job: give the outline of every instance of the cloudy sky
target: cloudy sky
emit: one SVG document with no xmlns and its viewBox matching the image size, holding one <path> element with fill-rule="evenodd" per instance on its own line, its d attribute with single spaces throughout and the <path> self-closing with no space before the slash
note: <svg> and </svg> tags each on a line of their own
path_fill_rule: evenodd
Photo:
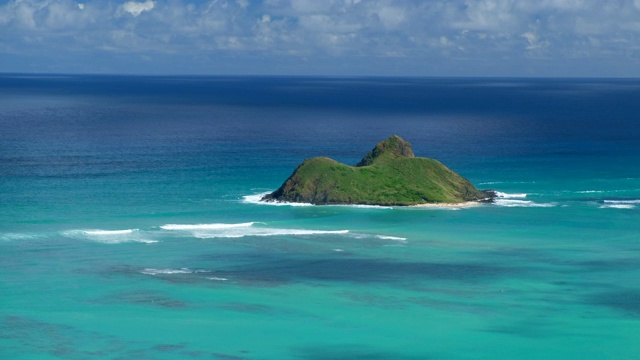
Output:
<svg viewBox="0 0 640 360">
<path fill-rule="evenodd" d="M 640 0 L 258 0 L 0 0 L 0 72 L 162 74 L 367 75 L 450 76 L 537 76 L 640 77 Z"/>
</svg>

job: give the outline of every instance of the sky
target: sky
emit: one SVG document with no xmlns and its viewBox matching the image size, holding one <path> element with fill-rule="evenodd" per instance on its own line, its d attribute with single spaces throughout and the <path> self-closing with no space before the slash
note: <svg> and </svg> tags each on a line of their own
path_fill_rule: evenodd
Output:
<svg viewBox="0 0 640 360">
<path fill-rule="evenodd" d="M 187 75 L 194 74 L 221 75 L 413 76 L 596 77 L 640 77 L 640 0 L 263 0 L 0 0 L 0 72 Z"/>
</svg>

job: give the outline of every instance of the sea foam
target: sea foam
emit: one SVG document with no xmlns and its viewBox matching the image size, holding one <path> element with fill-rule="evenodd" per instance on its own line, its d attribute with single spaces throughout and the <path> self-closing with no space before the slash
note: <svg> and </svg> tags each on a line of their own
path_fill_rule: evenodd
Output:
<svg viewBox="0 0 640 360">
<path fill-rule="evenodd" d="M 516 198 L 526 198 L 528 194 L 524 193 L 507 193 L 496 191 L 495 193 L 498 198 L 505 198 L 509 199 Z"/>
<path fill-rule="evenodd" d="M 156 276 L 157 275 L 186 274 L 190 274 L 194 272 L 194 271 L 187 268 L 176 269 L 172 269 L 168 268 L 162 269 L 146 268 L 140 271 L 141 274 Z"/>
<path fill-rule="evenodd" d="M 602 205 L 598 208 L 622 209 L 634 209 L 635 207 L 634 205 L 626 204 L 604 204 L 606 205 Z"/>
<path fill-rule="evenodd" d="M 393 207 L 391 206 L 379 205 L 375 205 L 355 204 L 348 204 L 346 205 L 327 205 L 330 206 L 335 206 L 350 207 L 354 208 L 373 209 L 393 209 Z"/>
<path fill-rule="evenodd" d="M 603 203 L 605 203 L 599 207 L 601 208 L 624 209 L 635 209 L 636 205 L 640 205 L 640 201 L 639 199 L 636 199 L 632 200 L 604 200 Z"/>
<path fill-rule="evenodd" d="M 244 223 L 236 223 L 230 224 L 222 223 L 200 224 L 167 224 L 160 226 L 161 229 L 166 230 L 186 231 L 201 230 L 216 230 L 236 228 L 249 227 L 253 226 L 256 222 L 248 222 Z"/>
<path fill-rule="evenodd" d="M 215 277 L 208 277 L 205 279 L 216 281 L 227 281 L 228 279 L 229 278 L 217 277 L 213 276 Z"/>
<path fill-rule="evenodd" d="M 35 239 L 41 236 L 37 234 L 17 233 L 3 233 L 1 234 L 0 235 L 0 240 L 6 241 L 19 240 L 26 240 Z"/>
<path fill-rule="evenodd" d="M 84 233 L 91 236 L 91 235 L 104 236 L 116 235 L 131 234 L 135 231 L 137 231 L 137 229 L 126 229 L 124 230 L 85 230 Z"/>
<path fill-rule="evenodd" d="M 146 268 L 138 272 L 141 274 L 155 276 L 185 275 L 193 274 L 193 276 L 203 276 L 197 274 L 208 274 L 209 276 L 205 276 L 204 279 L 214 281 L 226 281 L 229 279 L 227 278 L 215 276 L 211 276 L 212 271 L 206 270 L 195 270 L 187 268 L 181 268 L 177 269 L 171 268 L 158 268 L 160 269 L 152 268 Z"/>
<path fill-rule="evenodd" d="M 314 206 L 310 203 L 295 203 L 291 202 L 273 201 L 262 201 L 262 198 L 266 195 L 272 192 L 265 192 L 263 193 L 243 196 L 243 202 L 246 203 L 260 205 L 283 206 L 295 206 L 299 207 L 306 206 Z"/>
<path fill-rule="evenodd" d="M 513 194 L 496 191 L 496 198 L 492 200 L 494 205 L 509 207 L 554 207 L 558 205 L 555 203 L 539 203 L 529 200 L 521 200 L 526 198 L 530 194 L 521 193 L 517 193 Z"/>
<path fill-rule="evenodd" d="M 407 241 L 407 238 L 401 237 L 392 236 L 382 235 L 376 235 L 377 238 L 384 240 L 402 241 Z"/>
<path fill-rule="evenodd" d="M 69 238 L 92 241 L 107 244 L 115 244 L 131 242 L 145 243 L 149 244 L 158 242 L 159 241 L 145 238 L 141 232 L 137 229 L 109 230 L 95 229 L 87 230 L 71 230 L 63 231 L 61 235 Z"/>
<path fill-rule="evenodd" d="M 604 200 L 604 203 L 615 204 L 640 204 L 640 200 L 636 200 L 638 199 L 634 200 Z"/>
<path fill-rule="evenodd" d="M 200 238 L 240 238 L 248 236 L 255 236 L 260 237 L 286 235 L 298 236 L 309 235 L 348 234 L 350 230 L 319 230 L 301 229 L 279 228 L 274 228 L 262 226 L 253 226 L 256 224 L 265 224 L 256 222 L 228 224 L 223 223 L 203 224 L 196 224 L 192 225 L 184 224 L 168 224 L 160 226 L 161 229 L 172 231 L 185 231 L 190 233 L 193 237 Z"/>
<path fill-rule="evenodd" d="M 507 207 L 539 207 L 543 208 L 550 207 L 554 207 L 558 205 L 554 203 L 537 203 L 532 201 L 526 200 L 502 199 L 494 199 L 493 204 L 498 206 Z"/>
<path fill-rule="evenodd" d="M 496 197 L 493 201 L 494 205 L 505 207 L 554 207 L 558 205 L 554 203 L 537 203 L 533 201 L 529 200 L 523 200 L 530 194 L 524 193 L 508 193 L 500 192 L 496 191 Z"/>
</svg>

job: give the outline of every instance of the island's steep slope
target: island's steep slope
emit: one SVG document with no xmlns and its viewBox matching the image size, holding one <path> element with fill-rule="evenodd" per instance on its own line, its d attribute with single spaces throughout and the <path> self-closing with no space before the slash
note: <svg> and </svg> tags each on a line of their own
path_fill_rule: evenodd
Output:
<svg viewBox="0 0 640 360">
<path fill-rule="evenodd" d="M 319 157 L 305 160 L 293 173 L 278 190 L 264 197 L 264 201 L 302 202 L 316 204 L 357 204 L 380 205 L 413 205 L 435 203 L 459 203 L 469 201 L 478 201 L 486 198 L 487 194 L 477 189 L 468 181 L 434 159 L 415 157 L 408 142 L 395 135 L 377 144 L 354 168 L 325 157 Z"/>
</svg>

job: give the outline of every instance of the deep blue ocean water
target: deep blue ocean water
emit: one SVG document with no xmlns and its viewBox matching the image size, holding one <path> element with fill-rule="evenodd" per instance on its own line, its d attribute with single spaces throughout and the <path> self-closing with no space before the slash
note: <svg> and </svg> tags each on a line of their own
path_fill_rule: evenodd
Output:
<svg viewBox="0 0 640 360">
<path fill-rule="evenodd" d="M 633 359 L 640 354 L 640 79 L 511 79 L 65 76 L 0 74 L 0 359 L 177 359 Z M 461 209 L 437 209 L 270 205 L 256 203 L 259 194 L 275 190 L 304 158 L 326 156 L 355 165 L 375 144 L 395 133 L 412 143 L 416 155 L 438 159 L 481 188 L 492 188 L 504 194 L 495 204 Z"/>
</svg>

